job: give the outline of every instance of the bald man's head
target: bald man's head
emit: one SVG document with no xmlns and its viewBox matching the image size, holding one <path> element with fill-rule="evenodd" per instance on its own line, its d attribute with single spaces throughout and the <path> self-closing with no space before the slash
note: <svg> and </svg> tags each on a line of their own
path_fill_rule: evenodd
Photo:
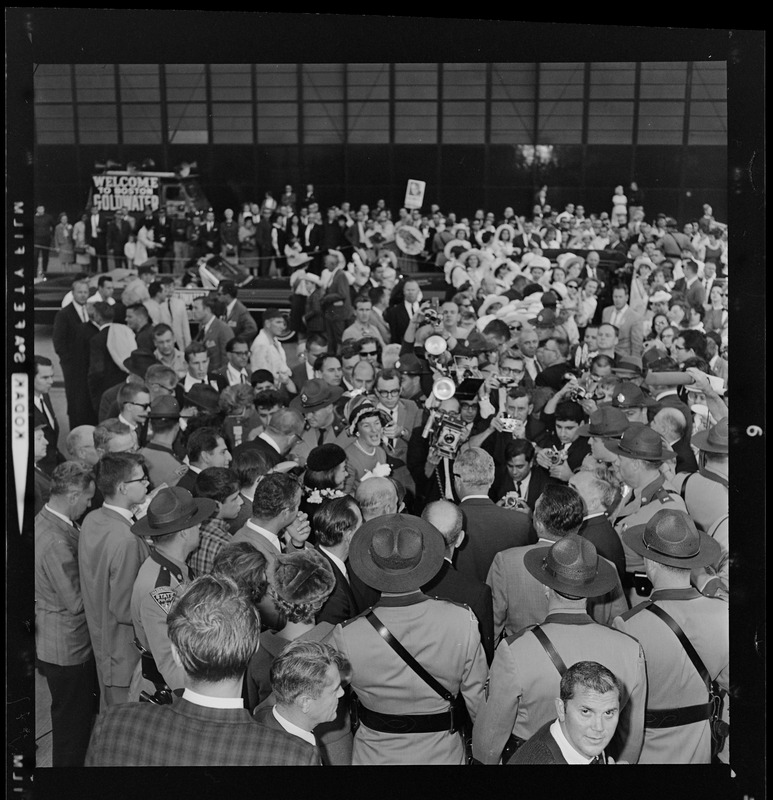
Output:
<svg viewBox="0 0 773 800">
<path fill-rule="evenodd" d="M 398 495 L 395 485 L 390 479 L 383 477 L 373 477 L 361 482 L 355 491 L 355 499 L 361 510 L 364 522 L 386 514 L 396 514 L 398 509 Z"/>
<path fill-rule="evenodd" d="M 683 412 L 676 408 L 666 407 L 658 411 L 650 424 L 651 428 L 660 434 L 668 445 L 673 444 L 684 436 L 686 429 L 686 420 Z"/>
<path fill-rule="evenodd" d="M 99 456 L 94 445 L 94 434 L 95 426 L 91 425 L 80 425 L 73 429 L 67 436 L 65 444 L 68 455 L 74 460 L 79 460 L 84 462 L 90 466 L 94 466 L 99 461 Z"/>
<path fill-rule="evenodd" d="M 446 550 L 449 554 L 461 544 L 464 535 L 463 528 L 463 515 L 459 506 L 445 499 L 440 499 L 426 505 L 421 515 L 423 519 L 435 527 L 441 534 L 446 544 Z"/>
</svg>

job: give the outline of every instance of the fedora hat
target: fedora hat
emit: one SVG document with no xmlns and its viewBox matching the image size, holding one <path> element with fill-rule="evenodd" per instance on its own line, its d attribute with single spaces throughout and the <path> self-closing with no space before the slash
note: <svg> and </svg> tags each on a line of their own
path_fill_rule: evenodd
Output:
<svg viewBox="0 0 773 800">
<path fill-rule="evenodd" d="M 611 401 L 612 406 L 616 408 L 632 408 L 653 406 L 658 403 L 649 396 L 637 385 L 631 382 L 622 382 L 616 389 Z"/>
<path fill-rule="evenodd" d="M 290 402 L 289 407 L 302 413 L 315 411 L 326 406 L 334 403 L 340 398 L 344 390 L 340 387 L 334 387 L 328 384 L 323 380 L 315 378 L 307 381 L 302 388 L 301 393 Z"/>
<path fill-rule="evenodd" d="M 427 364 L 410 352 L 400 356 L 394 367 L 402 374 L 409 375 L 418 375 L 429 374 L 430 371 Z"/>
<path fill-rule="evenodd" d="M 180 417 L 180 407 L 178 402 L 174 397 L 168 396 L 161 396 L 153 399 L 150 410 L 148 414 L 148 418 L 161 418 L 174 419 Z"/>
<path fill-rule="evenodd" d="M 614 589 L 618 579 L 615 567 L 605 560 L 599 557 L 595 546 L 588 540 L 576 534 L 566 534 L 549 547 L 539 547 L 528 551 L 524 556 L 524 564 L 529 573 L 541 583 L 564 594 L 580 597 L 598 597 Z"/>
<path fill-rule="evenodd" d="M 195 526 L 212 515 L 217 507 L 217 501 L 206 498 L 193 497 L 189 490 L 176 486 L 162 488 L 151 501 L 146 515 L 131 526 L 131 532 L 138 536 L 162 536 Z"/>
<path fill-rule="evenodd" d="M 625 431 L 619 440 L 611 439 L 605 442 L 605 446 L 609 451 L 621 456 L 648 461 L 661 462 L 666 461 L 676 456 L 675 452 L 665 444 L 659 433 L 643 423 L 629 423 L 629 427 Z"/>
<path fill-rule="evenodd" d="M 690 443 L 705 452 L 722 453 L 727 454 L 729 451 L 729 435 L 728 418 L 725 417 L 707 430 L 701 431 L 692 436 Z"/>
<path fill-rule="evenodd" d="M 211 385 L 198 383 L 191 386 L 189 392 L 183 394 L 183 401 L 188 405 L 192 405 L 201 410 L 212 413 L 216 412 L 220 409 L 218 404 L 219 394 Z"/>
<path fill-rule="evenodd" d="M 721 553 L 721 546 L 715 539 L 698 530 L 690 516 L 684 511 L 669 509 L 661 509 L 652 516 L 646 524 L 634 526 L 622 532 L 622 541 L 635 552 L 643 557 L 661 564 L 687 569 L 709 565 L 716 562 Z"/>
<path fill-rule="evenodd" d="M 642 367 L 642 359 L 636 356 L 630 355 L 618 356 L 617 365 L 612 365 L 612 373 L 621 377 L 642 377 L 643 372 Z"/>
<path fill-rule="evenodd" d="M 615 438 L 619 438 L 631 424 L 622 410 L 607 405 L 600 407 L 590 414 L 589 422 L 580 426 L 576 433 L 581 436 L 593 436 Z"/>
<path fill-rule="evenodd" d="M 445 541 L 437 529 L 429 523 L 419 517 L 403 513 L 379 516 L 364 523 L 353 536 L 350 546 L 349 561 L 356 575 L 368 585 L 381 591 L 394 592 L 405 592 L 418 589 L 438 573 L 444 559 Z"/>
<path fill-rule="evenodd" d="M 160 363 L 152 352 L 136 349 L 123 361 L 123 366 L 131 373 L 144 378 L 146 372 L 149 366 Z"/>
</svg>

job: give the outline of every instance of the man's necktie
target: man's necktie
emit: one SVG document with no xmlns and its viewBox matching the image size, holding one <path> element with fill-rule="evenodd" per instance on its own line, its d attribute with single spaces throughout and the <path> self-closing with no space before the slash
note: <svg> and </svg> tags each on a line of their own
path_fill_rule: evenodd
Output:
<svg viewBox="0 0 773 800">
<path fill-rule="evenodd" d="M 522 488 L 521 490 L 522 482 L 517 480 L 516 485 L 516 492 L 519 498 L 523 499 Z"/>
<path fill-rule="evenodd" d="M 589 763 L 589 765 L 596 765 L 605 763 L 601 760 L 600 756 L 595 756 Z"/>
<path fill-rule="evenodd" d="M 325 430 L 323 429 L 319 429 L 318 432 L 318 446 L 322 446 L 324 443 L 324 438 Z"/>
<path fill-rule="evenodd" d="M 173 321 L 173 316 L 172 312 L 171 299 L 169 299 L 168 301 L 167 299 L 167 304 L 170 320 L 170 322 Z"/>
</svg>

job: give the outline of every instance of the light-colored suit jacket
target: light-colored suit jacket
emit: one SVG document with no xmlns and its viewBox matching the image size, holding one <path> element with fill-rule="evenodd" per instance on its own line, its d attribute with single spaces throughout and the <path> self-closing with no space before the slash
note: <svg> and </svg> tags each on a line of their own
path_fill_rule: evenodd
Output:
<svg viewBox="0 0 773 800">
<path fill-rule="evenodd" d="M 617 326 L 619 330 L 616 351 L 622 354 L 641 357 L 643 350 L 643 321 L 641 316 L 636 315 L 630 307 L 625 310 L 621 323 Z M 602 310 L 602 322 L 609 323 L 615 310 L 614 306 L 608 306 Z"/>
<path fill-rule="evenodd" d="M 134 634 L 131 611 L 131 598 L 133 586 L 141 565 L 149 555 L 149 549 L 143 539 L 131 533 L 130 524 L 123 516 L 111 509 L 102 507 L 89 513 L 84 520 L 79 539 L 78 558 L 82 593 L 87 622 L 100 678 L 103 684 L 109 686 L 129 686 L 133 670 L 140 657 L 139 651 L 133 644 Z"/>
<path fill-rule="evenodd" d="M 159 309 L 159 321 L 168 324 L 172 329 L 177 347 L 182 353 L 191 341 L 191 333 L 187 310 L 184 302 L 178 298 L 171 298 L 168 305 L 166 301 L 160 304 Z"/>
</svg>

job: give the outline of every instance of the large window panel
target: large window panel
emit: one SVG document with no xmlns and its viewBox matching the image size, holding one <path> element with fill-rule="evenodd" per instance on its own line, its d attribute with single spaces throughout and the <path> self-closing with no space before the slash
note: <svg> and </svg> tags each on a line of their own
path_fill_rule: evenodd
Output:
<svg viewBox="0 0 773 800">
<path fill-rule="evenodd" d="M 684 99 L 687 74 L 687 64 L 683 62 L 650 62 L 641 64 L 640 94 L 641 100 L 662 99 L 673 99 L 677 100 Z"/>
<path fill-rule="evenodd" d="M 340 102 L 344 100 L 344 64 L 304 64 L 302 71 L 303 102 L 326 101 Z"/>
<path fill-rule="evenodd" d="M 630 102 L 600 101 L 593 101 L 588 104 L 588 129 L 587 140 L 588 144 L 631 144 L 633 130 L 633 114 L 634 104 Z"/>
<path fill-rule="evenodd" d="M 293 102 L 297 100 L 298 89 L 297 68 L 295 64 L 257 64 L 256 69 L 256 91 L 259 107 L 262 102 L 274 102 L 278 101 Z"/>
<path fill-rule="evenodd" d="M 589 100 L 615 99 L 633 99 L 635 84 L 635 64 L 630 62 L 591 63 L 590 75 Z"/>
<path fill-rule="evenodd" d="M 73 106 L 69 104 L 37 104 L 35 108 L 35 127 L 37 144 L 75 144 L 75 136 Z"/>
<path fill-rule="evenodd" d="M 485 100 L 486 94 L 486 64 L 443 64 L 443 99 L 446 103 L 456 100 Z"/>
<path fill-rule="evenodd" d="M 546 101 L 539 104 L 539 116 L 538 141 L 545 144 L 582 144 L 583 116 L 583 102 L 568 102 Z"/>
<path fill-rule="evenodd" d="M 34 95 L 36 104 L 47 103 L 72 103 L 71 67 L 63 65 L 36 64 L 34 70 Z"/>
<path fill-rule="evenodd" d="M 438 68 L 436 64 L 396 64 L 395 69 L 395 100 L 419 100 L 436 101 L 438 94 Z"/>
<path fill-rule="evenodd" d="M 443 142 L 453 144 L 485 144 L 485 102 L 452 102 L 446 101 L 442 107 L 443 114 L 442 119 Z"/>
<path fill-rule="evenodd" d="M 160 101 L 159 70 L 159 65 L 153 64 L 148 65 L 138 64 L 120 64 L 119 69 L 119 84 L 122 103 L 147 103 Z"/>
<path fill-rule="evenodd" d="M 194 64 L 185 64 L 179 65 L 165 64 L 167 100 L 171 103 L 176 102 L 206 102 L 206 78 L 204 65 Z"/>
<path fill-rule="evenodd" d="M 492 64 L 492 75 L 491 96 L 494 101 L 498 100 L 515 102 L 530 101 L 534 99 L 536 82 L 536 64 Z"/>
<path fill-rule="evenodd" d="M 122 116 L 123 140 L 125 144 L 162 144 L 161 118 L 160 104 L 143 104 L 136 103 L 122 105 Z"/>
<path fill-rule="evenodd" d="M 491 117 L 491 131 L 490 138 L 491 144 L 512 144 L 529 142 L 533 138 L 535 105 L 533 101 L 524 100 L 517 102 L 492 102 Z"/>
<path fill-rule="evenodd" d="M 78 105 L 78 120 L 79 140 L 81 144 L 102 144 L 107 143 L 115 145 L 118 140 L 118 129 L 116 108 L 115 104 L 82 104 Z"/>
<path fill-rule="evenodd" d="M 344 104 L 331 102 L 325 103 L 317 103 L 307 102 L 303 104 L 304 138 L 304 144 L 342 144 L 344 140 Z"/>
<path fill-rule="evenodd" d="M 249 143 L 253 141 L 253 108 L 251 104 L 241 103 L 225 103 L 213 102 L 212 107 L 213 144 L 240 143 Z"/>
<path fill-rule="evenodd" d="M 346 64 L 347 84 L 347 97 L 350 101 L 355 100 L 370 102 L 389 99 L 389 66 L 385 64 Z"/>
<path fill-rule="evenodd" d="M 582 99 L 584 95 L 584 64 L 571 62 L 563 64 L 539 64 L 539 96 L 540 102 L 551 101 L 564 101 L 578 99 Z"/>
<path fill-rule="evenodd" d="M 115 102 L 116 96 L 115 92 L 114 71 L 113 65 L 76 64 L 75 69 L 75 79 L 78 102 Z"/>
<path fill-rule="evenodd" d="M 348 144 L 389 143 L 389 131 L 390 127 L 389 114 L 389 104 L 385 102 L 348 102 Z"/>
<path fill-rule="evenodd" d="M 238 64 L 212 64 L 210 68 L 212 100 L 221 102 L 234 101 L 248 103 L 252 103 L 252 78 L 250 65 Z"/>
<path fill-rule="evenodd" d="M 395 107 L 395 124 L 394 142 L 400 144 L 437 144 L 437 103 L 433 102 L 417 103 L 408 103 L 396 102 Z"/>
<path fill-rule="evenodd" d="M 725 62 L 695 62 L 693 66 L 691 96 L 693 100 L 710 100 L 727 102 L 727 66 Z"/>
<path fill-rule="evenodd" d="M 257 140 L 259 144 L 298 144 L 298 106 L 291 103 L 260 103 L 258 108 L 257 129 Z"/>
<path fill-rule="evenodd" d="M 639 112 L 639 118 L 638 143 L 642 145 L 663 145 L 682 144 L 684 123 L 684 102 L 641 102 Z"/>
<path fill-rule="evenodd" d="M 207 118 L 207 109 L 204 103 L 169 103 L 167 107 L 168 125 L 168 140 L 170 144 L 204 144 L 208 143 Z"/>
<path fill-rule="evenodd" d="M 726 104 L 719 102 L 692 102 L 690 106 L 690 115 L 688 145 L 711 145 L 727 143 L 727 129 Z"/>
</svg>

